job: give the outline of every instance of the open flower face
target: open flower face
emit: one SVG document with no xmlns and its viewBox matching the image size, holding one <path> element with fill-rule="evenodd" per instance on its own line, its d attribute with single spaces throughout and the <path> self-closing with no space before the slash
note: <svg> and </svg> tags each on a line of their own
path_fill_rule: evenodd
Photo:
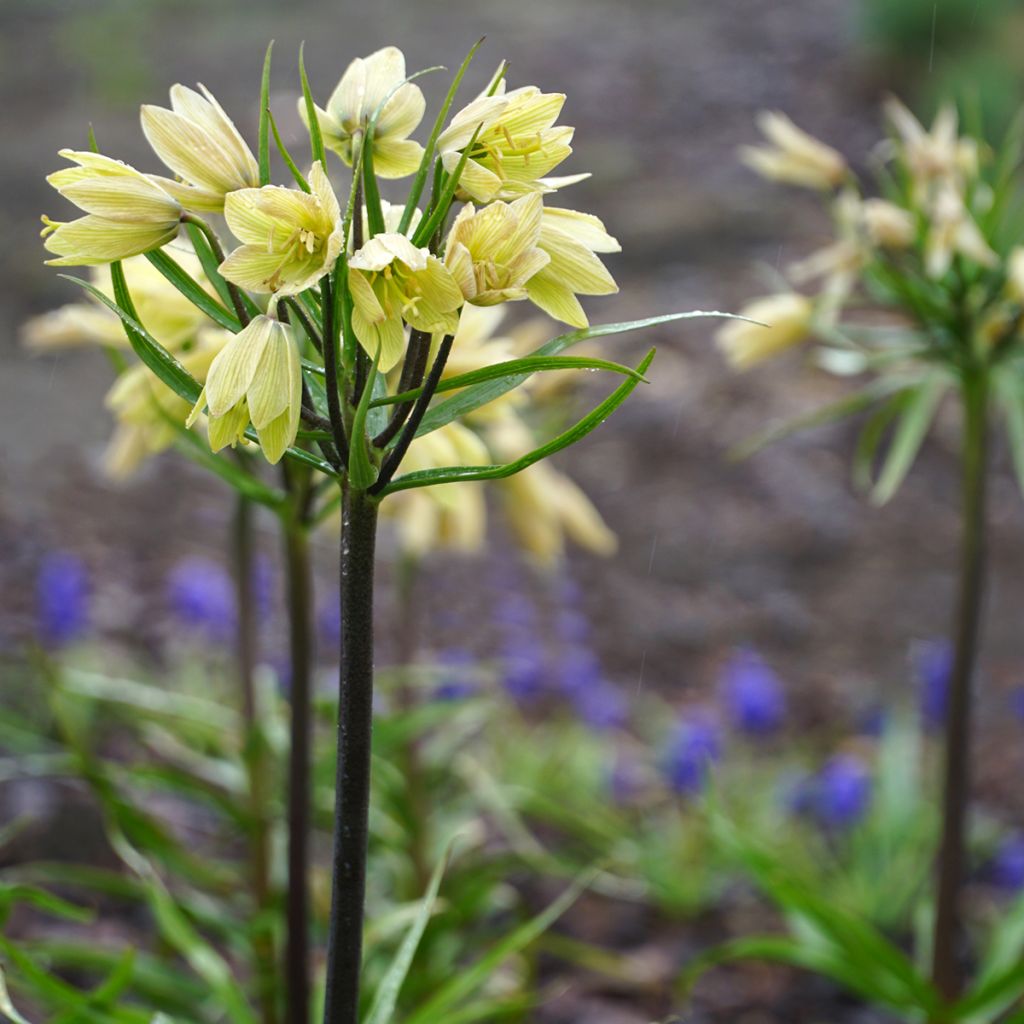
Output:
<svg viewBox="0 0 1024 1024">
<path fill-rule="evenodd" d="M 205 407 L 208 411 L 210 448 L 217 451 L 229 444 L 234 445 L 243 435 L 250 421 L 258 434 L 265 457 L 274 465 L 296 438 L 301 410 L 301 366 L 297 348 L 290 327 L 270 317 L 260 315 L 226 344 L 213 361 L 204 388 L 190 414 L 187 425 L 192 425 Z"/>
<path fill-rule="evenodd" d="M 505 94 L 503 81 L 494 96 L 478 98 L 457 114 L 438 140 L 438 147 L 445 170 L 452 174 L 458 164 L 463 151 L 472 144 L 459 183 L 460 194 L 477 202 L 488 203 L 496 199 L 511 200 L 533 192 L 550 192 L 555 185 L 542 179 L 570 155 L 574 128 L 554 125 L 565 100 L 564 93 L 544 93 L 530 85 Z"/>
<path fill-rule="evenodd" d="M 405 57 L 396 47 L 386 47 L 366 57 L 353 60 L 329 99 L 326 110 L 316 107 L 317 117 L 325 145 L 339 155 L 351 167 L 368 123 L 380 105 L 384 103 L 374 129 L 373 160 L 375 173 L 384 178 L 398 178 L 414 173 L 422 159 L 424 147 L 407 137 L 419 126 L 426 105 L 421 90 L 413 83 L 406 82 Z M 305 124 L 307 120 L 306 103 L 300 98 L 299 112 Z"/>
<path fill-rule="evenodd" d="M 781 293 L 753 301 L 741 310 L 741 314 L 760 323 L 731 320 L 716 333 L 716 342 L 736 370 L 744 370 L 776 355 L 797 344 L 807 336 L 814 307 L 809 299 L 797 293 Z"/>
<path fill-rule="evenodd" d="M 463 207 L 453 224 L 445 247 L 445 263 L 455 278 L 467 302 L 479 305 L 489 305 L 526 298 L 528 281 L 550 262 L 551 257 L 539 247 L 543 207 L 540 194 L 532 194 L 509 204 L 498 200 L 478 211 L 471 203 Z"/>
<path fill-rule="evenodd" d="M 259 168 L 256 159 L 230 119 L 209 91 L 200 84 L 200 93 L 176 83 L 170 90 L 171 110 L 150 104 L 141 107 L 142 129 L 148 141 L 163 163 L 181 178 L 180 182 L 162 178 L 155 179 L 186 208 L 199 211 L 222 212 L 226 193 L 257 186 L 259 182 Z"/>
<path fill-rule="evenodd" d="M 161 186 L 131 166 L 100 154 L 64 149 L 59 154 L 79 165 L 50 174 L 46 180 L 63 196 L 85 212 L 86 216 L 67 223 L 57 223 L 44 216 L 45 248 L 58 256 L 46 263 L 60 266 L 105 264 L 157 249 L 174 239 L 178 233 L 182 208 Z"/>
<path fill-rule="evenodd" d="M 554 318 L 576 327 L 588 327 L 588 320 L 576 296 L 613 294 L 619 290 L 615 281 L 595 253 L 608 253 L 621 251 L 619 243 L 610 235 L 597 217 L 567 209 L 544 208 L 538 247 L 549 256 L 549 262 L 526 283 L 530 300 Z"/>
<path fill-rule="evenodd" d="M 770 144 L 760 147 L 746 146 L 740 148 L 740 156 L 744 163 L 764 177 L 800 186 L 827 191 L 839 186 L 847 175 L 847 163 L 841 154 L 799 128 L 783 113 L 764 111 L 758 119 L 758 125 Z"/>
<path fill-rule="evenodd" d="M 230 229 L 243 244 L 229 255 L 220 268 L 223 277 L 244 288 L 256 292 L 269 292 L 285 295 L 295 294 L 310 287 L 331 270 L 341 251 L 343 235 L 339 204 L 321 164 L 317 160 L 308 175 L 312 193 L 271 185 L 229 193 L 225 202 L 225 216 Z"/>
<path fill-rule="evenodd" d="M 372 356 L 379 354 L 379 366 L 382 372 L 390 370 L 401 357 L 405 344 L 404 323 L 427 333 L 454 334 L 458 324 L 458 310 L 463 302 L 463 296 L 456 281 L 443 264 L 425 248 L 418 248 L 404 235 L 388 232 L 375 236 L 349 259 L 349 283 L 353 299 L 353 330 L 364 349 Z"/>
</svg>

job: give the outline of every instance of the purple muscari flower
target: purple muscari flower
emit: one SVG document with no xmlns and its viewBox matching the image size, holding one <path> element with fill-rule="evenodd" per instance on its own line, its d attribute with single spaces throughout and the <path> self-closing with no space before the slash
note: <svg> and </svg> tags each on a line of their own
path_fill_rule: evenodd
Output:
<svg viewBox="0 0 1024 1024">
<path fill-rule="evenodd" d="M 599 659 L 591 649 L 581 646 L 574 646 L 566 652 L 560 663 L 556 687 L 574 701 L 578 695 L 602 686 L 605 682 Z"/>
<path fill-rule="evenodd" d="M 535 606 L 526 596 L 516 593 L 506 593 L 502 598 L 494 612 L 494 620 L 503 630 L 507 636 L 518 637 L 524 634 L 531 634 L 535 631 L 537 618 Z"/>
<path fill-rule="evenodd" d="M 63 646 L 83 636 L 89 627 L 89 582 L 87 570 L 81 560 L 67 552 L 52 552 L 43 558 L 36 579 L 36 616 L 39 641 L 49 647 Z"/>
<path fill-rule="evenodd" d="M 932 730 L 940 728 L 945 723 L 953 656 L 952 646 L 945 640 L 931 640 L 919 645 L 913 657 L 913 667 L 918 686 L 920 711 L 925 727 Z"/>
<path fill-rule="evenodd" d="M 721 742 L 718 728 L 711 720 L 703 716 L 693 716 L 680 720 L 674 727 L 664 750 L 662 769 L 667 782 L 671 789 L 680 794 L 695 794 L 703 788 L 709 769 L 721 757 Z"/>
<path fill-rule="evenodd" d="M 597 685 L 575 691 L 571 697 L 573 706 L 582 721 L 594 729 L 600 731 L 621 728 L 626 724 L 628 717 L 628 704 L 621 692 L 611 684 L 602 680 Z"/>
<path fill-rule="evenodd" d="M 440 653 L 438 658 L 442 681 L 434 688 L 434 697 L 441 701 L 459 701 L 473 696 L 480 690 L 473 678 L 475 667 L 475 659 L 470 652 L 459 649 L 450 649 Z"/>
<path fill-rule="evenodd" d="M 1024 722 L 1024 685 L 1019 685 L 1011 691 L 1009 698 L 1010 708 L 1015 717 Z"/>
<path fill-rule="evenodd" d="M 987 874 L 996 887 L 1015 892 L 1024 888 L 1024 834 L 1014 833 L 1004 839 L 997 848 L 988 865 Z"/>
<path fill-rule="evenodd" d="M 548 679 L 541 651 L 525 646 L 520 649 L 510 648 L 504 662 L 502 685 L 508 695 L 518 703 L 529 704 L 539 699 L 548 690 Z"/>
<path fill-rule="evenodd" d="M 785 694 L 779 678 L 757 653 L 750 649 L 738 649 L 725 667 L 721 681 L 721 695 L 731 722 L 737 730 L 755 736 L 767 735 L 778 730 L 783 723 L 786 711 Z"/>
<path fill-rule="evenodd" d="M 202 556 L 190 556 L 178 561 L 168 576 L 166 592 L 169 606 L 181 625 L 209 642 L 225 643 L 231 639 L 236 628 L 237 612 L 234 583 L 227 571 L 219 564 Z"/>
<path fill-rule="evenodd" d="M 866 812 L 871 798 L 872 784 L 869 770 L 862 760 L 852 755 L 840 754 L 828 761 L 816 778 L 814 800 L 816 817 L 822 824 L 832 827 L 847 827 L 856 823 Z"/>
</svg>

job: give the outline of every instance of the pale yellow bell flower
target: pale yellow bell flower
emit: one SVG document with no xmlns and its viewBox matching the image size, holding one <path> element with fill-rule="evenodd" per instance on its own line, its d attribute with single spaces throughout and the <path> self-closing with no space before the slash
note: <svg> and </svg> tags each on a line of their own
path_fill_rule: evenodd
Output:
<svg viewBox="0 0 1024 1024">
<path fill-rule="evenodd" d="M 219 270 L 226 279 L 250 291 L 292 295 L 311 287 L 333 268 L 343 246 L 342 218 L 338 201 L 320 162 L 315 161 L 308 176 L 311 192 L 271 185 L 232 192 L 226 197 L 224 210 L 229 229 L 243 244 L 228 255 Z"/>
<path fill-rule="evenodd" d="M 421 557 L 434 550 L 443 549 L 474 553 L 482 548 L 486 533 L 486 508 L 484 490 L 478 483 L 467 482 L 412 489 L 395 493 L 381 507 L 382 516 L 395 523 L 400 547 L 408 556 Z M 452 422 L 413 441 L 402 464 L 403 473 L 452 466 L 469 466 L 490 464 L 491 458 L 486 446 L 477 434 L 459 422 Z"/>
<path fill-rule="evenodd" d="M 43 216 L 45 248 L 58 257 L 45 262 L 57 266 L 95 265 L 110 263 L 159 248 L 174 239 L 179 232 L 182 206 L 156 182 L 123 162 L 95 153 L 64 149 L 59 155 L 79 165 L 50 174 L 47 180 L 60 194 L 85 212 L 86 216 L 64 224 Z"/>
<path fill-rule="evenodd" d="M 617 549 L 617 539 L 592 503 L 572 480 L 544 460 L 510 477 L 494 482 L 503 512 L 517 543 L 544 565 L 550 565 L 563 555 L 567 539 L 598 555 L 609 556 Z M 491 424 L 485 435 L 487 446 L 501 462 L 517 459 L 537 445 L 528 427 L 512 412 Z"/>
<path fill-rule="evenodd" d="M 186 422 L 191 426 L 205 407 L 209 418 L 208 434 L 212 450 L 217 451 L 229 444 L 234 445 L 243 435 L 250 421 L 257 432 L 264 455 L 271 464 L 277 463 L 287 448 L 294 443 L 301 415 L 302 385 L 300 358 L 291 327 L 268 316 L 260 315 L 229 341 L 213 360 L 205 385 Z"/>
<path fill-rule="evenodd" d="M 612 253 L 621 251 L 621 246 L 606 230 L 598 217 L 572 210 L 544 207 L 538 248 L 550 257 L 549 262 L 527 281 L 527 293 L 533 303 L 556 319 L 575 327 L 587 327 L 589 322 L 576 295 L 605 295 L 617 292 L 618 286 L 595 252 Z"/>
<path fill-rule="evenodd" d="M 117 419 L 117 426 L 104 454 L 103 465 L 106 474 L 115 479 L 123 479 L 134 473 L 145 459 L 170 447 L 177 437 L 189 414 L 189 404 L 163 383 L 145 365 L 137 364 L 120 375 L 107 393 L 105 404 Z M 204 382 L 213 360 L 232 337 L 230 332 L 214 328 L 201 330 L 193 347 L 179 355 L 179 361 L 196 380 Z"/>
<path fill-rule="evenodd" d="M 716 343 L 734 369 L 745 370 L 794 346 L 806 338 L 810 329 L 813 307 L 808 297 L 792 292 L 772 295 L 755 300 L 740 310 L 740 315 L 759 322 L 753 323 L 743 320 L 730 320 L 716 332 Z"/>
<path fill-rule="evenodd" d="M 848 174 L 847 162 L 839 152 L 800 129 L 782 112 L 763 111 L 758 118 L 758 126 L 769 142 L 767 146 L 744 146 L 740 148 L 740 160 L 763 177 L 800 186 L 827 191 L 840 186 Z"/>
<path fill-rule="evenodd" d="M 915 197 L 919 202 L 924 200 L 932 183 L 943 179 L 954 182 L 958 187 L 977 174 L 979 159 L 976 141 L 958 136 L 958 118 L 956 108 L 951 104 L 944 105 L 937 114 L 930 130 L 926 130 L 906 106 L 891 96 L 884 105 L 884 110 L 897 135 L 898 151 L 910 173 L 915 185 Z"/>
<path fill-rule="evenodd" d="M 1024 246 L 1015 246 L 1010 252 L 1007 260 L 1006 277 L 1006 295 L 1014 302 L 1024 305 Z"/>
<path fill-rule="evenodd" d="M 382 372 L 390 370 L 400 359 L 405 347 L 404 323 L 427 333 L 454 334 L 458 325 L 458 310 L 464 300 L 456 281 L 443 264 L 425 248 L 416 247 L 405 235 L 387 231 L 371 238 L 349 261 L 349 283 L 353 301 L 352 326 L 357 338 L 369 355 L 376 356 L 380 352 L 378 365 Z"/>
<path fill-rule="evenodd" d="M 861 217 L 864 228 L 871 243 L 881 248 L 892 249 L 904 249 L 912 244 L 916 236 L 915 218 L 911 212 L 889 201 L 878 198 L 868 198 L 861 205 Z"/>
<path fill-rule="evenodd" d="M 383 178 L 399 178 L 415 172 L 423 156 L 423 146 L 407 137 L 420 125 L 425 109 L 425 100 L 418 86 L 406 80 L 405 57 L 399 49 L 390 45 L 364 58 L 357 58 L 351 62 L 328 101 L 326 109 L 316 106 L 316 114 L 325 146 L 335 152 L 347 165 L 352 166 L 369 120 L 386 99 L 374 129 L 373 160 L 375 174 Z M 308 128 L 308 117 L 304 99 L 300 98 L 298 104 L 300 116 Z"/>
<path fill-rule="evenodd" d="M 479 97 L 457 113 L 438 139 L 438 148 L 445 170 L 451 175 L 479 128 L 459 181 L 458 196 L 486 204 L 496 199 L 511 200 L 530 193 L 542 193 L 579 179 L 545 179 L 546 175 L 570 155 L 574 128 L 554 125 L 565 101 L 564 93 L 543 93 L 532 85 L 506 92 L 503 79 L 493 96 Z"/>
<path fill-rule="evenodd" d="M 445 265 L 455 278 L 467 303 L 487 306 L 528 297 L 527 282 L 550 262 L 551 257 L 539 247 L 541 237 L 543 206 L 541 196 L 535 193 L 509 203 L 497 201 L 478 210 L 471 204 L 464 205 L 453 223 L 445 247 Z"/>
<path fill-rule="evenodd" d="M 154 338 L 170 351 L 176 351 L 212 321 L 186 298 L 143 256 L 126 259 L 122 264 L 125 279 L 140 321 Z M 31 319 L 21 329 L 22 342 L 27 348 L 41 352 L 86 345 L 129 347 L 120 317 L 96 301 L 69 304 Z M 192 278 L 210 290 L 198 259 L 189 251 L 174 251 L 174 258 Z M 112 299 L 113 291 L 109 266 L 98 266 L 90 269 L 93 286 Z"/>
<path fill-rule="evenodd" d="M 181 178 L 180 182 L 164 178 L 155 178 L 164 189 L 189 210 L 222 212 L 226 193 L 259 185 L 259 166 L 249 147 L 225 112 L 210 92 L 200 84 L 201 93 L 176 83 L 170 90 L 171 109 L 146 104 L 141 107 L 141 123 L 144 134 L 161 161 Z"/>
<path fill-rule="evenodd" d="M 980 229 L 968 210 L 955 184 L 947 179 L 939 182 L 928 210 L 928 229 L 925 240 L 925 270 L 930 277 L 940 278 L 950 269 L 954 255 L 959 254 L 985 267 L 995 266 L 998 261 L 997 255 L 989 245 Z"/>
</svg>

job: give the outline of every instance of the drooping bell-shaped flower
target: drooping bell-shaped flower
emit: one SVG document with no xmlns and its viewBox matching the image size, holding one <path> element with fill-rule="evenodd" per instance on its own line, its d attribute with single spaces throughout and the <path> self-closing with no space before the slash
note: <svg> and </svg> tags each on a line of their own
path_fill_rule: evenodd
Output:
<svg viewBox="0 0 1024 1024">
<path fill-rule="evenodd" d="M 788 349 L 806 338 L 809 330 L 813 311 L 811 300 L 795 292 L 787 292 L 764 297 L 751 302 L 740 311 L 742 316 L 759 322 L 754 324 L 745 320 L 732 320 L 718 330 L 715 341 L 736 370 L 745 370 Z"/>
<path fill-rule="evenodd" d="M 786 115 L 779 112 L 763 111 L 758 118 L 758 126 L 767 139 L 768 145 L 758 147 L 746 146 L 740 148 L 740 158 L 744 163 L 763 177 L 800 186 L 827 191 L 839 186 L 846 177 L 848 168 L 845 159 L 839 152 L 800 129 Z"/>
<path fill-rule="evenodd" d="M 229 228 L 243 244 L 228 255 L 219 270 L 226 279 L 250 291 L 288 295 L 300 292 L 312 286 L 331 270 L 342 249 L 343 233 L 340 206 L 321 164 L 317 160 L 308 175 L 311 192 L 271 185 L 232 192 L 226 197 L 224 211 Z"/>
<path fill-rule="evenodd" d="M 205 385 L 188 419 L 189 427 L 206 407 L 209 418 L 208 430 L 211 449 L 217 451 L 229 444 L 234 445 L 243 435 L 250 421 L 257 432 L 264 455 L 274 465 L 296 438 L 300 418 L 302 381 L 299 355 L 290 326 L 261 314 L 230 340 L 212 362 Z"/>
<path fill-rule="evenodd" d="M 174 239 L 178 234 L 182 209 L 180 203 L 152 179 L 125 163 L 97 153 L 60 150 L 61 156 L 77 164 L 49 175 L 47 181 L 65 198 L 87 214 L 70 222 L 57 222 L 43 216 L 45 247 L 58 258 L 45 261 L 51 265 L 64 266 L 105 264 L 157 249 Z"/>
<path fill-rule="evenodd" d="M 406 81 L 405 57 L 399 49 L 390 45 L 364 58 L 357 58 L 351 62 L 328 101 L 326 109 L 316 107 L 316 114 L 325 146 L 335 152 L 348 165 L 352 167 L 368 123 L 383 102 L 382 108 L 375 125 L 372 155 L 375 173 L 384 178 L 398 178 L 414 173 L 422 159 L 423 146 L 407 137 L 416 129 L 423 117 L 425 102 L 422 92 L 415 84 Z M 308 116 L 304 100 L 300 98 L 298 106 L 301 119 L 308 125 Z"/>
<path fill-rule="evenodd" d="M 451 272 L 426 248 L 417 248 L 405 235 L 386 231 L 370 239 L 349 261 L 349 283 L 353 300 L 352 326 L 359 342 L 372 357 L 380 351 L 379 366 L 384 373 L 398 363 L 404 348 L 404 323 L 427 333 L 454 334 L 458 324 L 457 311 L 463 302 L 463 295 Z"/>
<path fill-rule="evenodd" d="M 554 125 L 565 101 L 565 94 L 543 93 L 535 86 L 525 86 L 506 93 L 503 80 L 493 96 L 479 97 L 457 113 L 438 139 L 438 148 L 445 171 L 453 173 L 464 151 L 472 144 L 459 181 L 459 195 L 481 203 L 488 203 L 496 199 L 512 200 L 529 193 L 551 191 L 559 184 L 570 183 L 545 180 L 545 176 L 569 156 L 574 128 Z"/>
<path fill-rule="evenodd" d="M 171 109 L 146 104 L 141 107 L 141 121 L 144 134 L 160 160 L 180 177 L 180 181 L 158 178 L 160 185 L 186 208 L 199 211 L 222 212 L 227 193 L 259 185 L 259 166 L 249 147 L 223 109 L 205 86 L 199 85 L 201 93 L 176 83 L 170 90 Z"/>
</svg>

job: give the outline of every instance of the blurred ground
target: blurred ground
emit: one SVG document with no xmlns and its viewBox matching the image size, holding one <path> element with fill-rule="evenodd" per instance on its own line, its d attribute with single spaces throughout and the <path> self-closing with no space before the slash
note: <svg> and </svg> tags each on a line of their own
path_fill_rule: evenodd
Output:
<svg viewBox="0 0 1024 1024">
<path fill-rule="evenodd" d="M 565 203 L 600 214 L 625 250 L 609 261 L 623 289 L 618 297 L 589 303 L 593 320 L 614 320 L 692 307 L 734 309 L 766 286 L 755 265 L 778 267 L 814 248 L 825 225 L 812 197 L 763 184 L 736 163 L 735 146 L 754 137 L 754 114 L 764 106 L 781 110 L 858 161 L 879 135 L 877 104 L 893 75 L 857 48 L 856 5 L 846 0 L 650 0 L 629 5 L 602 0 L 377 1 L 373 5 L 182 0 L 155 2 L 6 0 L 0 10 L 0 90 L 4 98 L 3 192 L 0 196 L 0 361 L 0 574 L 7 611 L 26 611 L 25 585 L 40 550 L 58 545 L 81 552 L 112 586 L 104 625 L 115 635 L 138 636 L 147 586 L 181 553 L 219 548 L 230 510 L 220 489 L 173 456 L 159 460 L 128 487 L 114 488 L 97 481 L 93 471 L 110 426 L 100 403 L 110 375 L 95 351 L 32 360 L 17 350 L 16 327 L 25 317 L 75 297 L 42 262 L 37 215 L 61 207 L 43 180 L 62 146 L 83 147 L 90 121 L 104 151 L 154 170 L 136 122 L 139 101 L 162 102 L 172 82 L 201 80 L 211 87 L 250 137 L 254 137 L 259 67 L 267 38 L 276 38 L 274 110 L 294 126 L 295 54 L 303 37 L 315 93 L 326 95 L 351 57 L 392 42 L 404 48 L 411 68 L 443 62 L 453 68 L 476 37 L 489 36 L 471 87 L 503 56 L 511 61 L 510 81 L 568 92 L 564 121 L 577 126 L 576 153 L 566 171 L 591 170 L 595 177 L 564 195 Z M 653 686 L 683 701 L 707 691 L 724 650 L 741 641 L 754 641 L 806 700 L 797 706 L 808 725 L 837 711 L 851 717 L 878 695 L 908 699 L 907 642 L 945 633 L 952 603 L 957 521 L 955 452 L 940 436 L 890 507 L 876 511 L 850 489 L 848 467 L 854 427 L 821 430 L 781 444 L 740 465 L 726 460 L 726 449 L 769 421 L 828 400 L 839 386 L 792 359 L 742 377 L 731 376 L 712 346 L 712 324 L 700 323 L 611 341 L 608 351 L 625 360 L 658 343 L 651 379 L 610 423 L 562 460 L 621 535 L 621 551 L 608 563 L 573 557 L 609 672 L 629 686 Z M 985 645 L 984 718 L 999 723 L 1006 689 L 1024 679 L 1018 609 L 1024 605 L 1024 509 L 999 448 L 992 506 L 994 559 Z M 1012 802 L 1004 748 L 992 742 L 983 781 Z M 333 544 L 321 545 L 322 580 L 332 578 Z M 438 76 L 423 81 L 430 102 L 442 87 Z"/>
</svg>

